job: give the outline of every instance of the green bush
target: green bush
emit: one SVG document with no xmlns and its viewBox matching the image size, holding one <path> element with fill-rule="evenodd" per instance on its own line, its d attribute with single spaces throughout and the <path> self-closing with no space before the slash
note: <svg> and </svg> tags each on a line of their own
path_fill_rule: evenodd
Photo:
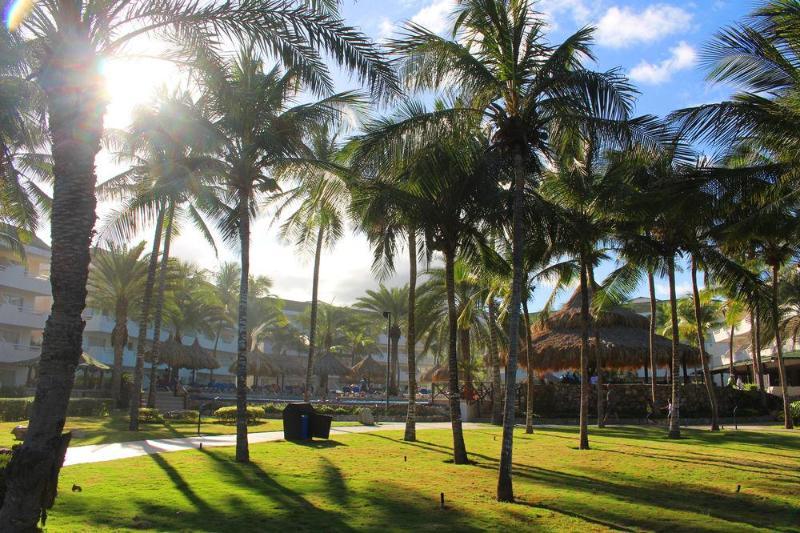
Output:
<svg viewBox="0 0 800 533">
<path fill-rule="evenodd" d="M 6 491 L 6 486 L 5 471 L 12 456 L 11 454 L 4 453 L 0 455 L 0 506 L 2 506 L 4 499 Z"/>
<path fill-rule="evenodd" d="M 795 423 L 800 423 L 800 401 L 795 401 L 790 404 L 790 413 Z"/>
<path fill-rule="evenodd" d="M 759 388 L 757 383 L 745 383 L 744 386 L 743 390 L 748 391 L 759 391 Z"/>
<path fill-rule="evenodd" d="M 139 423 L 163 423 L 164 419 L 160 412 L 156 409 L 152 408 L 139 408 Z"/>
<path fill-rule="evenodd" d="M 170 420 L 183 421 L 197 421 L 199 414 L 197 410 L 176 410 L 167 412 L 163 415 L 164 419 Z"/>
<path fill-rule="evenodd" d="M 263 405 L 263 409 L 266 414 L 281 414 L 285 408 L 287 404 L 285 403 L 268 403 Z"/>
<path fill-rule="evenodd" d="M 236 406 L 229 406 L 225 407 L 221 407 L 214 412 L 214 416 L 224 423 L 232 423 L 236 421 Z M 262 406 L 249 405 L 247 408 L 247 423 L 250 424 L 255 423 L 264 417 L 265 411 Z"/>
<path fill-rule="evenodd" d="M 80 417 L 98 417 L 107 416 L 114 406 L 114 400 L 110 399 L 96 398 L 74 398 L 69 401 L 67 412 L 67 416 Z"/>
<path fill-rule="evenodd" d="M 0 386 L 0 398 L 19 398 L 26 397 L 28 393 L 28 389 L 24 386 L 4 387 Z"/>
<path fill-rule="evenodd" d="M 5 421 L 20 421 L 27 420 L 30 407 L 34 399 L 29 397 L 27 398 L 0 398 L 0 420 Z"/>
</svg>

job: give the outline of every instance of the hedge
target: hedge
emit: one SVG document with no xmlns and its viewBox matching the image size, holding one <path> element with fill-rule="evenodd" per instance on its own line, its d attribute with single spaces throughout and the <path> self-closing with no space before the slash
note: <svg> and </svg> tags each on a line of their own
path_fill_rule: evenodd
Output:
<svg viewBox="0 0 800 533">
<path fill-rule="evenodd" d="M 198 410 L 175 410 L 164 413 L 163 417 L 168 420 L 185 421 L 197 421 L 199 415 Z"/>
<path fill-rule="evenodd" d="M 228 406 L 226 407 L 221 407 L 214 412 L 214 416 L 223 422 L 236 422 L 236 413 L 237 409 L 236 406 Z M 264 417 L 265 412 L 263 406 L 247 405 L 247 412 L 248 424 L 256 422 Z"/>
<path fill-rule="evenodd" d="M 140 423 L 163 423 L 164 419 L 160 412 L 154 408 L 140 408 L 138 412 L 138 418 Z"/>
<path fill-rule="evenodd" d="M 96 417 L 107 416 L 112 408 L 114 403 L 112 399 L 92 398 L 74 398 L 69 401 L 67 412 L 67 416 Z M 33 402 L 33 398 L 28 397 L 26 398 L 0 398 L 0 421 L 23 421 L 28 419 Z"/>
<path fill-rule="evenodd" d="M 12 456 L 12 454 L 4 453 L 0 455 L 0 506 L 1 508 L 5 497 L 6 489 L 5 471 Z"/>
<path fill-rule="evenodd" d="M 800 401 L 795 401 L 790 404 L 790 413 L 795 423 L 800 423 Z"/>
</svg>

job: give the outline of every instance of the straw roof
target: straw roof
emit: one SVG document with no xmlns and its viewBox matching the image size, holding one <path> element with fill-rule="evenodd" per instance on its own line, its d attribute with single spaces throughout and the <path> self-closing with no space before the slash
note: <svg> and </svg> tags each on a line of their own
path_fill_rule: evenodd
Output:
<svg viewBox="0 0 800 533">
<path fill-rule="evenodd" d="M 210 352 L 200 346 L 198 339 L 195 339 L 192 345 L 191 345 L 185 349 L 186 363 L 185 368 L 194 369 L 214 369 L 219 368 L 220 365 Z"/>
<path fill-rule="evenodd" d="M 275 377 L 281 374 L 271 362 L 267 355 L 257 348 L 246 354 L 247 362 L 247 375 L 254 376 Z M 238 360 L 235 358 L 229 368 L 230 373 L 236 373 L 238 366 Z"/>
<path fill-rule="evenodd" d="M 350 375 L 356 379 L 365 378 L 372 380 L 379 379 L 387 375 L 387 365 L 375 361 L 369 354 L 351 368 Z"/>
<path fill-rule="evenodd" d="M 287 376 L 304 376 L 306 372 L 306 364 L 307 358 L 303 357 L 298 357 L 288 356 L 284 354 L 267 355 L 269 362 L 276 370 L 280 375 Z"/>
<path fill-rule="evenodd" d="M 187 351 L 188 347 L 183 345 L 172 337 L 164 341 L 159 343 L 158 364 L 164 364 L 173 368 L 183 368 L 189 361 Z M 153 363 L 152 348 L 143 354 L 145 361 Z"/>
<path fill-rule="evenodd" d="M 596 341 L 595 330 L 599 333 L 604 368 L 623 369 L 638 369 L 644 365 L 649 352 L 649 319 L 623 307 L 613 307 L 596 314 L 589 337 L 589 348 L 594 352 Z M 580 293 L 577 289 L 563 309 L 549 317 L 542 323 L 532 326 L 532 366 L 539 371 L 555 371 L 579 368 L 581 337 L 581 302 Z M 654 345 L 654 352 L 657 366 L 663 367 L 671 364 L 672 349 L 671 340 L 656 334 Z M 698 350 L 684 344 L 679 344 L 679 357 L 686 358 L 687 362 L 699 362 Z M 526 364 L 525 344 L 523 343 L 519 360 L 522 365 Z"/>
<path fill-rule="evenodd" d="M 429 369 L 420 376 L 419 381 L 425 383 L 429 382 L 432 383 L 441 383 L 449 381 L 449 367 L 446 365 L 443 366 L 435 366 Z"/>
<path fill-rule="evenodd" d="M 329 352 L 328 352 L 314 362 L 314 374 L 321 376 L 327 375 L 342 376 L 349 375 L 350 369 L 346 366 L 337 358 Z"/>
<path fill-rule="evenodd" d="M 78 368 L 91 368 L 103 371 L 111 370 L 111 367 L 93 357 L 86 352 L 82 352 L 80 363 L 78 364 Z M 41 357 L 39 356 L 33 358 L 14 362 L 9 364 L 18 367 L 36 366 L 40 361 Z"/>
</svg>

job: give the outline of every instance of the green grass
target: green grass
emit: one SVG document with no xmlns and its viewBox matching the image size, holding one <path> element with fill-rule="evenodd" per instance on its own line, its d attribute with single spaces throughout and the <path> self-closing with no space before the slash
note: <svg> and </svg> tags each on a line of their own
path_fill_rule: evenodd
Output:
<svg viewBox="0 0 800 533">
<path fill-rule="evenodd" d="M 128 432 L 128 417 L 120 414 L 106 417 L 72 417 L 67 419 L 66 430 L 74 430 L 74 435 L 70 445 L 74 446 L 153 439 L 196 436 L 197 422 L 171 421 L 155 424 L 140 424 L 140 432 Z M 201 434 L 208 435 L 234 434 L 236 430 L 235 424 L 220 424 L 211 417 L 204 417 L 201 426 Z M 0 447 L 9 447 L 18 442 L 11 433 L 12 429 L 18 425 L 26 425 L 28 422 L 1 422 L 0 427 Z M 249 432 L 282 431 L 282 420 L 270 419 L 249 426 Z M 333 426 L 357 425 L 357 422 L 344 422 L 334 421 Z"/>
<path fill-rule="evenodd" d="M 450 463 L 450 431 L 419 431 L 417 443 L 403 443 L 399 432 L 338 436 L 333 440 L 304 445 L 279 442 L 251 446 L 252 465 L 235 463 L 232 448 L 215 448 L 63 468 L 60 495 L 46 525 L 53 531 L 97 531 L 141 529 L 176 531 L 328 531 L 379 530 L 466 531 L 497 530 L 585 531 L 606 530 L 713 531 L 800 531 L 800 435 L 779 432 L 725 432 L 685 431 L 686 438 L 676 442 L 665 439 L 663 429 L 622 427 L 591 431 L 591 451 L 576 450 L 577 436 L 573 428 L 541 429 L 533 435 L 517 434 L 514 448 L 516 504 L 500 504 L 494 501 L 500 440 L 497 428 L 466 431 L 467 447 L 475 464 L 460 467 Z M 439 510 L 439 493 L 445 492 L 446 510 Z M 82 486 L 82 492 L 70 492 L 73 483 Z"/>
</svg>

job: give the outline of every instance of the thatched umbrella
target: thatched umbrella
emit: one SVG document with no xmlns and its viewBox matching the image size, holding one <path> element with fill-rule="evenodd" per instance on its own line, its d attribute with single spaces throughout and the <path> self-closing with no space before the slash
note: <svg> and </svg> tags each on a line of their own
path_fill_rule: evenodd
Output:
<svg viewBox="0 0 800 533">
<path fill-rule="evenodd" d="M 272 354 L 267 356 L 271 365 L 275 368 L 278 374 L 276 376 L 276 384 L 283 390 L 286 376 L 305 376 L 306 368 L 306 358 L 289 356 L 282 354 Z"/>
<path fill-rule="evenodd" d="M 187 359 L 184 367 L 192 370 L 192 382 L 196 382 L 196 369 L 208 369 L 212 370 L 220 367 L 220 365 L 214 356 L 207 350 L 200 346 L 198 339 L 195 339 L 193 343 L 185 349 L 185 354 Z"/>
<path fill-rule="evenodd" d="M 624 370 L 633 370 L 641 368 L 649 351 L 649 319 L 623 307 L 616 306 L 596 313 L 592 324 L 593 328 L 588 338 L 590 350 L 594 350 L 598 336 L 603 356 L 603 367 Z M 540 323 L 532 326 L 532 339 L 531 362 L 536 371 L 556 371 L 579 368 L 581 340 L 581 294 L 577 291 L 563 308 Z M 656 334 L 654 345 L 654 357 L 659 368 L 671 366 L 672 350 L 671 340 Z M 678 356 L 689 362 L 697 362 L 700 356 L 697 349 L 680 343 Z M 518 360 L 524 365 L 526 357 L 522 354 Z M 523 344 L 522 353 L 526 350 Z"/>
<path fill-rule="evenodd" d="M 271 362 L 266 354 L 256 347 L 255 349 L 247 353 L 247 374 L 254 377 L 254 387 L 258 385 L 258 377 L 274 377 L 279 375 L 279 371 Z M 236 358 L 229 367 L 230 372 L 235 374 L 239 365 Z"/>
<path fill-rule="evenodd" d="M 323 398 L 327 398 L 328 378 L 330 375 L 339 376 L 347 376 L 351 370 L 346 366 L 337 358 L 329 352 L 327 353 L 314 362 L 314 373 L 320 377 L 320 387 L 323 392 Z"/>
<path fill-rule="evenodd" d="M 419 381 L 424 383 L 428 382 L 433 383 L 443 383 L 449 381 L 449 368 L 446 364 L 442 366 L 435 366 L 429 369 L 421 375 Z"/>
<path fill-rule="evenodd" d="M 375 361 L 369 354 L 351 368 L 350 375 L 356 380 L 365 379 L 370 383 L 374 380 L 379 381 L 382 377 L 386 376 L 387 370 L 386 365 Z"/>
<path fill-rule="evenodd" d="M 84 385 L 88 386 L 88 376 L 89 372 L 100 371 L 99 383 L 97 388 L 101 388 L 103 379 L 104 372 L 111 370 L 111 367 L 98 360 L 86 352 L 82 352 L 79 364 L 77 368 L 84 370 Z M 27 382 L 30 383 L 33 378 L 33 369 L 38 367 L 40 356 L 26 360 L 15 362 L 15 366 L 28 368 L 28 375 Z"/>
<path fill-rule="evenodd" d="M 187 347 L 183 345 L 172 337 L 170 337 L 165 341 L 159 344 L 158 364 L 164 364 L 171 368 L 182 368 L 188 362 Z M 152 348 L 144 353 L 144 360 L 152 364 L 153 360 Z"/>
</svg>

